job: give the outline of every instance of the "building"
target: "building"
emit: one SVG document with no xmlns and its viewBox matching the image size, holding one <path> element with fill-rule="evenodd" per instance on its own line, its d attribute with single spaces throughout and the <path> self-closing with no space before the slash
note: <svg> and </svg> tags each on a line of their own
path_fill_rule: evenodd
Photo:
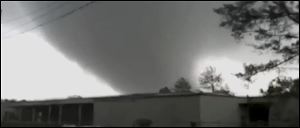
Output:
<svg viewBox="0 0 300 128">
<path fill-rule="evenodd" d="M 1 126 L 61 126 L 65 125 L 84 126 L 172 126 L 204 126 L 202 127 L 211 126 L 299 126 L 299 102 L 298 97 L 288 96 L 258 97 L 238 97 L 213 94 L 197 93 L 175 94 L 141 94 L 120 96 L 91 98 L 77 98 L 57 100 L 36 101 L 28 102 L 1 103 Z"/>
</svg>

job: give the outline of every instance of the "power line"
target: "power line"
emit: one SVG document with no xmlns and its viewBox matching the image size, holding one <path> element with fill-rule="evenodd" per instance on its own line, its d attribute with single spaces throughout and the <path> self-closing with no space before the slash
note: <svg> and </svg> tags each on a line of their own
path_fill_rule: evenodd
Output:
<svg viewBox="0 0 300 128">
<path fill-rule="evenodd" d="M 67 3 L 63 3 L 65 4 L 62 4 L 58 6 L 57 6 L 51 10 L 44 13 L 38 16 L 31 19 L 32 20 L 18 25 L 16 25 L 20 27 L 25 26 L 32 23 L 32 21 L 39 21 L 37 20 L 43 18 L 41 17 L 49 16 L 47 15 L 53 13 L 53 9 L 55 11 L 65 6 Z M 10 30 L 6 31 L 8 32 L 4 32 L 4 36 L 9 35 L 9 33 L 10 33 L 16 30 L 17 29 L 14 29 Z"/>
<path fill-rule="evenodd" d="M 50 4 L 45 7 L 43 6 L 44 7 L 40 7 L 31 11 L 27 13 L 26 14 L 26 15 L 21 16 L 8 19 L 3 21 L 4 23 L 1 24 L 7 24 L 9 21 L 9 23 L 18 21 L 23 19 L 27 17 L 27 15 L 31 15 L 36 14 L 36 12 L 39 13 L 41 13 L 40 9 L 41 11 L 41 9 L 45 10 L 49 10 L 47 9 L 54 7 L 52 6 L 56 5 L 60 3 L 54 3 Z"/>
<path fill-rule="evenodd" d="M 8 39 L 16 35 L 18 35 L 26 33 L 34 30 L 39 28 L 50 24 L 51 23 L 64 18 L 72 14 L 85 8 L 95 3 L 96 3 L 96 1 L 93 1 L 89 2 L 85 4 L 70 11 L 64 14 L 53 19 L 46 22 L 40 24 L 27 30 L 25 30 L 14 35 L 10 36 L 4 36 L 3 40 Z"/>
</svg>

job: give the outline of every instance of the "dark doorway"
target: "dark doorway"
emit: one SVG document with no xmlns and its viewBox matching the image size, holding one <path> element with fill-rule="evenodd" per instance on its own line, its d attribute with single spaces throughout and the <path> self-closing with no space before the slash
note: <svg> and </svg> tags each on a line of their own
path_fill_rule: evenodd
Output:
<svg viewBox="0 0 300 128">
<path fill-rule="evenodd" d="M 269 105 L 265 104 L 251 104 L 248 109 L 249 115 L 249 120 L 251 125 L 254 126 L 268 126 L 269 116 Z"/>
<path fill-rule="evenodd" d="M 77 125 L 78 123 L 79 116 L 78 115 L 78 109 L 79 105 L 73 104 L 68 104 L 70 105 L 65 105 L 63 106 L 62 115 L 62 123 L 65 125 Z"/>
<path fill-rule="evenodd" d="M 93 123 L 93 121 L 94 117 L 93 119 L 94 113 L 93 115 L 94 111 L 93 104 L 83 104 L 82 107 L 82 112 L 81 123 L 80 121 L 81 125 L 85 126 L 88 125 L 92 125 Z"/>
<path fill-rule="evenodd" d="M 25 107 L 24 109 L 23 107 L 21 114 L 22 112 L 21 116 L 22 114 L 21 118 L 21 122 L 22 121 L 30 122 L 34 120 L 32 120 L 33 116 L 32 113 L 33 115 L 33 109 L 29 107 Z"/>
<path fill-rule="evenodd" d="M 50 122 L 53 123 L 57 124 L 59 121 L 59 106 L 57 105 L 51 105 L 51 111 L 50 118 Z"/>
<path fill-rule="evenodd" d="M 269 116 L 269 107 L 265 105 L 261 104 L 254 104 L 256 105 L 251 105 L 249 109 L 249 118 L 251 122 L 261 121 L 268 122 Z"/>
</svg>

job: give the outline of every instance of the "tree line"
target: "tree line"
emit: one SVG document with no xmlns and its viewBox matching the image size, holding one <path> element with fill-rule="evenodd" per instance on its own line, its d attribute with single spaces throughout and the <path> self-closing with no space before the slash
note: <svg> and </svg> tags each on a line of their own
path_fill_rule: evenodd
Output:
<svg viewBox="0 0 300 128">
<path fill-rule="evenodd" d="M 221 7 L 214 9 L 214 12 L 221 17 L 220 27 L 227 29 L 231 32 L 231 36 L 239 42 L 251 47 L 263 54 L 271 52 L 274 56 L 280 56 L 275 59 L 270 59 L 268 63 L 252 64 L 244 63 L 244 72 L 235 73 L 235 76 L 249 82 L 253 82 L 252 77 L 262 72 L 265 72 L 280 68 L 284 65 L 293 64 L 299 64 L 299 1 L 241 1 L 228 4 L 225 4 Z M 269 87 L 266 91 L 262 90 L 260 91 L 264 96 L 275 95 L 281 95 L 290 94 L 299 97 L 299 78 L 293 79 L 286 77 L 279 76 L 270 81 Z M 212 93 L 217 93 L 218 91 L 230 93 L 229 89 L 221 85 L 223 80 L 220 74 L 216 74 L 214 67 L 209 67 L 200 75 L 199 80 L 202 88 L 210 88 Z M 160 90 L 160 93 L 181 92 L 186 92 L 192 88 L 184 78 L 180 78 L 174 85 L 174 90 L 165 87 Z M 253 40 L 252 43 L 246 43 L 245 38 Z"/>
</svg>

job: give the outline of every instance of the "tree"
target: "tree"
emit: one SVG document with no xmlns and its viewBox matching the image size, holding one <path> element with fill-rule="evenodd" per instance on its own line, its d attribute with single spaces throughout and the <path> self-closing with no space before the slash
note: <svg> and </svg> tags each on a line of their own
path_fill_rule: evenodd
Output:
<svg viewBox="0 0 300 128">
<path fill-rule="evenodd" d="M 200 74 L 199 81 L 201 85 L 204 85 L 203 89 L 204 88 L 210 88 L 214 94 L 215 90 L 216 92 L 216 87 L 221 87 L 222 82 L 223 80 L 221 76 L 221 74 L 217 74 L 215 68 L 211 66 L 209 66 L 209 68 L 208 66 L 204 72 Z"/>
<path fill-rule="evenodd" d="M 248 81 L 251 81 L 251 77 L 261 72 L 268 71 L 287 63 L 294 63 L 297 59 L 299 64 L 299 1 L 244 1 L 242 2 L 237 2 L 233 4 L 225 4 L 221 7 L 214 10 L 218 14 L 222 16 L 222 20 L 220 26 L 230 29 L 232 33 L 231 34 L 236 40 L 240 41 L 246 37 L 254 38 L 255 42 L 249 45 L 262 52 L 267 51 L 272 51 L 275 55 L 279 55 L 281 57 L 278 59 L 271 60 L 267 63 L 259 64 L 245 64 L 244 66 L 245 72 L 236 74 L 237 77 L 242 78 Z"/>
<path fill-rule="evenodd" d="M 175 92 L 191 92 L 191 86 L 188 81 L 184 78 L 183 77 L 179 79 L 178 79 L 175 84 L 174 87 L 175 87 L 174 91 L 175 89 Z"/>
<path fill-rule="evenodd" d="M 227 84 L 223 87 L 222 85 L 219 90 L 215 90 L 215 94 L 216 93 L 222 94 L 229 95 L 233 96 L 234 94 L 235 93 L 230 92 L 230 90 Z"/>
<path fill-rule="evenodd" d="M 165 87 L 161 89 L 160 88 L 159 93 L 165 94 L 166 93 L 171 93 L 171 90 L 167 87 Z"/>
<path fill-rule="evenodd" d="M 69 96 L 68 99 L 81 99 L 82 97 L 78 95 L 71 95 L 73 96 Z"/>
<path fill-rule="evenodd" d="M 269 87 L 266 92 L 261 89 L 261 93 L 265 96 L 277 95 L 290 94 L 296 95 L 299 94 L 299 90 L 298 92 L 299 86 L 299 82 L 298 84 L 296 83 L 300 81 L 298 80 L 300 79 L 294 80 L 292 78 L 286 77 L 277 77 L 270 82 Z"/>
<path fill-rule="evenodd" d="M 290 92 L 292 95 L 297 97 L 298 99 L 299 97 L 299 79 L 295 79 L 297 80 L 294 80 L 293 87 L 292 87 Z"/>
</svg>

